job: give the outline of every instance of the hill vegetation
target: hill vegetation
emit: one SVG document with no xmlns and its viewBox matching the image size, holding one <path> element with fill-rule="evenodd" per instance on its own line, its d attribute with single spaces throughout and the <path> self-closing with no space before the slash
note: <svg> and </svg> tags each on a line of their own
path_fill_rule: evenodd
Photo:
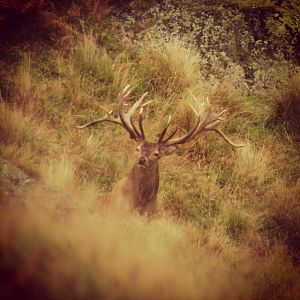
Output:
<svg viewBox="0 0 300 300">
<path fill-rule="evenodd" d="M 2 299 L 103 299 L 300 299 L 300 159 L 299 150 L 300 134 L 299 5 L 294 1 L 203 1 L 50 1 L 2 1 L 0 5 L 0 156 L 15 167 L 7 167 L 1 161 L 0 260 L 0 294 Z M 223 129 L 235 141 L 246 144 L 243 148 L 233 149 L 215 134 L 206 134 L 177 150 L 175 154 L 160 161 L 159 214 L 152 220 L 135 214 L 125 215 L 97 202 L 99 194 L 110 191 L 114 183 L 126 173 L 134 162 L 134 144 L 120 128 L 107 124 L 84 130 L 75 129 L 77 125 L 101 116 L 117 106 L 117 95 L 126 84 L 133 85 L 133 99 L 148 91 L 153 102 L 146 110 L 145 129 L 148 137 L 153 138 L 164 127 L 168 114 L 173 116 L 172 126 L 179 125 L 181 133 L 190 128 L 194 119 L 189 107 L 194 95 L 201 101 L 209 100 L 215 111 L 228 109 Z M 32 180 L 23 192 L 15 193 L 5 185 L 15 185 L 28 175 Z M 27 175 L 7 176 L 7 171 L 16 167 Z"/>
</svg>

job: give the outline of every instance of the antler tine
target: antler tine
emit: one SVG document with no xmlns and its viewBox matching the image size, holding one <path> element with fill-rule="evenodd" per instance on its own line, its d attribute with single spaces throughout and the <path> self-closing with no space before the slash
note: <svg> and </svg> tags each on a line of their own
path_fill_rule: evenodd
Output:
<svg viewBox="0 0 300 300">
<path fill-rule="evenodd" d="M 94 120 L 85 124 L 81 126 L 77 125 L 76 128 L 82 129 L 87 127 L 95 125 L 102 122 L 106 121 L 121 125 L 122 127 L 121 119 L 112 117 L 113 110 L 112 112 L 112 110 L 109 112 L 103 117 L 99 119 Z"/>
<path fill-rule="evenodd" d="M 207 117 L 207 113 L 205 112 L 202 121 L 200 114 L 197 113 L 197 119 L 195 125 L 184 135 L 183 136 L 173 140 L 171 140 L 171 137 L 176 134 L 177 128 L 175 132 L 175 133 L 171 135 L 163 142 L 165 145 L 166 146 L 171 146 L 185 143 L 189 141 L 194 135 L 194 134 L 199 128 L 203 126 Z"/>
<path fill-rule="evenodd" d="M 87 127 L 92 126 L 98 123 L 106 121 L 114 123 L 120 125 L 130 134 L 130 138 L 137 140 L 145 138 L 144 131 L 142 125 L 142 111 L 140 112 L 139 121 L 139 126 L 141 133 L 138 130 L 134 124 L 133 120 L 133 116 L 136 110 L 140 107 L 143 108 L 153 101 L 149 101 L 146 103 L 142 104 L 142 102 L 148 93 L 144 93 L 134 104 L 129 110 L 128 112 L 124 112 L 123 108 L 124 102 L 132 92 L 132 89 L 130 89 L 130 85 L 126 85 L 120 93 L 119 93 L 117 98 L 119 102 L 118 113 L 118 117 L 113 117 L 113 111 L 108 112 L 105 116 L 99 119 L 94 120 L 85 124 L 81 126 L 76 126 L 77 128 L 82 129 Z"/>
<path fill-rule="evenodd" d="M 163 140 L 164 136 L 166 133 L 171 121 L 172 117 L 171 114 L 168 119 L 167 124 L 163 130 L 162 131 L 159 137 L 158 142 L 159 143 L 161 143 Z"/>
<path fill-rule="evenodd" d="M 206 109 L 201 115 L 196 109 L 195 109 L 193 105 L 190 104 L 190 106 L 194 112 L 197 117 L 195 125 L 183 136 L 179 138 L 172 140 L 171 139 L 176 133 L 178 129 L 177 127 L 164 141 L 159 141 L 167 146 L 168 146 L 186 143 L 187 142 L 191 140 L 196 134 L 196 133 L 200 128 L 205 127 L 205 125 L 206 121 L 209 116 L 209 115 Z M 194 95 L 190 92 L 193 98 L 198 101 Z"/>
<path fill-rule="evenodd" d="M 130 124 L 130 118 L 129 116 L 129 120 L 126 120 L 125 114 L 123 110 L 123 104 L 126 97 L 128 97 L 131 92 L 131 90 L 129 90 L 125 95 L 121 95 L 121 97 L 119 107 L 118 109 L 119 117 L 121 121 L 122 125 L 126 131 L 130 134 L 130 138 L 136 140 L 139 138 L 139 134 L 138 136 L 136 133 Z"/>
<path fill-rule="evenodd" d="M 128 96 L 131 92 L 131 90 L 129 90 L 130 86 L 131 85 L 126 85 L 123 90 L 119 93 L 119 97 L 123 97 L 124 98 L 128 97 Z"/>
<path fill-rule="evenodd" d="M 228 136 L 225 135 L 223 131 L 219 128 L 220 122 L 220 120 L 215 121 L 217 122 L 212 123 L 205 128 L 205 131 L 213 131 L 217 133 L 227 142 L 231 145 L 235 147 L 243 147 L 246 145 L 240 144 L 236 144 L 233 142 L 231 140 Z"/>
<path fill-rule="evenodd" d="M 208 129 L 208 131 L 210 130 L 214 131 L 220 135 L 226 142 L 233 146 L 238 148 L 239 147 L 243 147 L 246 145 L 240 144 L 236 144 L 230 140 L 230 138 L 225 135 L 222 131 L 221 129 L 217 128 L 213 129 Z"/>
<path fill-rule="evenodd" d="M 143 112 L 145 107 L 152 102 L 154 101 L 152 100 L 149 101 L 143 104 L 141 104 L 140 109 L 139 116 L 139 120 L 138 122 L 141 135 L 143 139 L 145 139 L 145 135 L 143 125 Z"/>
<path fill-rule="evenodd" d="M 148 93 L 149 92 L 145 92 L 140 98 L 127 113 L 129 117 L 132 128 L 139 138 L 145 139 L 145 136 L 142 122 L 143 122 L 142 114 L 143 112 L 143 108 L 153 101 L 152 100 L 147 102 L 147 103 L 142 104 L 142 102 L 145 97 Z M 138 130 L 135 125 L 133 121 L 133 115 L 138 107 L 140 107 L 139 117 L 139 121 L 138 121 L 140 132 Z"/>
<path fill-rule="evenodd" d="M 152 102 L 152 100 L 147 102 L 147 103 L 142 104 L 143 101 L 146 96 L 147 96 L 148 92 L 145 93 L 140 97 L 138 101 L 135 102 L 133 106 L 129 109 L 128 113 L 129 115 L 133 115 L 138 108 L 140 107 L 144 107 L 150 103 Z"/>
<path fill-rule="evenodd" d="M 222 117 L 227 110 L 223 110 L 223 111 L 217 114 L 213 113 L 210 105 L 207 105 L 205 110 L 200 114 L 191 104 L 191 108 L 192 108 L 197 118 L 195 124 L 188 132 L 188 133 L 183 136 L 176 139 L 171 140 L 171 138 L 175 133 L 170 137 L 163 141 L 164 146 L 172 146 L 189 142 L 199 134 L 204 131 L 214 131 L 218 133 L 223 139 L 231 145 L 235 147 L 241 147 L 244 145 L 239 145 L 232 142 L 221 130 L 218 126 L 223 119 Z M 194 95 L 192 94 L 193 98 L 196 99 Z M 208 104 L 208 99 L 207 102 Z"/>
<path fill-rule="evenodd" d="M 135 140 L 141 139 L 145 139 L 144 130 L 143 131 L 142 120 L 142 114 L 143 110 L 142 109 L 139 115 L 139 123 L 140 133 L 134 124 L 133 120 L 133 116 L 135 112 L 139 107 L 143 108 L 147 105 L 153 101 L 148 101 L 147 103 L 141 104 L 148 93 L 148 92 L 144 93 L 139 99 L 139 100 L 134 103 L 127 113 L 124 113 L 123 108 L 124 101 L 126 97 L 130 94 L 131 90 L 127 92 L 127 88 L 126 90 L 126 94 L 121 98 L 121 102 L 119 108 L 119 113 L 120 119 L 123 124 L 124 127 L 130 134 Z"/>
<path fill-rule="evenodd" d="M 143 123 L 142 113 L 143 115 L 143 108 L 145 107 L 152 102 L 154 101 L 152 100 L 151 100 L 143 104 L 142 103 L 142 102 L 148 93 L 148 91 L 141 96 L 139 100 L 134 103 L 134 104 L 129 110 L 126 114 L 125 118 L 129 118 L 132 128 L 137 134 L 140 138 L 145 139 L 145 136 L 142 121 Z M 140 108 L 139 117 L 139 121 L 138 121 L 140 132 L 139 132 L 134 124 L 133 120 L 133 116 L 135 112 L 138 108 Z"/>
<path fill-rule="evenodd" d="M 140 108 L 139 116 L 139 120 L 138 122 L 141 135 L 142 138 L 145 139 L 145 135 L 143 127 L 143 114 L 142 116 L 143 112 L 143 107 Z"/>
<path fill-rule="evenodd" d="M 203 118 L 201 122 L 198 126 L 198 127 L 194 132 L 190 138 L 191 139 L 192 139 L 197 135 L 206 130 L 207 127 L 211 124 L 213 124 L 220 121 L 220 116 L 226 111 L 221 112 L 221 114 L 216 114 L 212 112 L 212 110 L 211 106 L 208 106 L 204 112 L 203 114 Z"/>
<path fill-rule="evenodd" d="M 170 133 L 172 134 L 168 134 L 170 135 L 161 142 L 161 143 L 165 143 L 171 139 L 177 132 L 178 131 L 178 127 L 177 127 Z"/>
<path fill-rule="evenodd" d="M 199 114 L 194 107 L 190 104 L 191 107 L 194 112 L 197 116 L 197 121 L 195 125 L 187 134 L 180 138 L 170 141 L 172 137 L 177 133 L 178 129 L 178 127 L 175 128 L 168 137 L 163 140 L 164 135 L 165 135 L 170 124 L 171 118 L 171 116 L 169 116 L 169 118 L 168 122 L 166 126 L 161 133 L 159 138 L 158 143 L 164 144 L 167 146 L 172 143 L 176 144 L 187 142 L 187 141 L 193 134 L 193 133 L 197 128 L 199 124 L 200 120 L 200 116 Z M 191 93 L 194 98 L 196 99 L 194 95 Z M 169 140 L 170 142 L 168 143 Z"/>
<path fill-rule="evenodd" d="M 133 115 L 131 115 L 129 119 L 130 120 L 130 124 L 134 132 L 138 138 L 144 138 L 142 133 L 139 132 L 133 121 Z"/>
</svg>

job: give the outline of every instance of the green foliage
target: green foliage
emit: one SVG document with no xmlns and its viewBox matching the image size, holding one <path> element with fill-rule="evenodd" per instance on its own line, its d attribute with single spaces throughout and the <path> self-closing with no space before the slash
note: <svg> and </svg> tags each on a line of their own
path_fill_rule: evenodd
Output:
<svg viewBox="0 0 300 300">
<path fill-rule="evenodd" d="M 133 10 L 131 14 L 124 16 L 125 22 L 119 25 L 123 28 L 123 35 L 138 42 L 151 39 L 155 37 L 167 41 L 171 37 L 178 36 L 188 44 L 196 46 L 200 60 L 202 63 L 201 74 L 207 78 L 214 78 L 219 79 L 231 73 L 232 69 L 241 68 L 246 82 L 251 84 L 251 90 L 259 90 L 276 85 L 282 81 L 276 75 L 279 68 L 283 69 L 284 61 L 288 69 L 295 68 L 290 62 L 298 59 L 297 48 L 297 36 L 299 32 L 298 3 L 291 1 L 284 1 L 283 5 L 278 5 L 273 1 L 229 1 L 220 3 L 213 1 L 209 3 L 186 1 L 172 1 L 166 0 L 161 4 L 153 4 L 150 9 L 138 11 Z M 283 33 L 276 33 L 281 28 L 285 29 Z"/>
</svg>

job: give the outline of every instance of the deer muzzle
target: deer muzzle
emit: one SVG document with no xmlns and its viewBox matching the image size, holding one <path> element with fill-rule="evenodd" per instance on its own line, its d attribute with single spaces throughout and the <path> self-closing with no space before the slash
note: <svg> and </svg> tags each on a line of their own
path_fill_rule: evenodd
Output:
<svg viewBox="0 0 300 300">
<path fill-rule="evenodd" d="M 138 161 L 138 165 L 142 167 L 147 167 L 148 165 L 148 161 L 147 157 L 143 156 L 139 157 Z"/>
</svg>

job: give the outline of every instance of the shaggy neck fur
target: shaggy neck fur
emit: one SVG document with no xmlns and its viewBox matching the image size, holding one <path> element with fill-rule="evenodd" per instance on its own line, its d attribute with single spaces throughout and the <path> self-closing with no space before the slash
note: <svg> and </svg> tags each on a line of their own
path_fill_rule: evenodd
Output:
<svg viewBox="0 0 300 300">
<path fill-rule="evenodd" d="M 129 174 L 133 181 L 136 189 L 136 195 L 138 195 L 137 199 L 135 199 L 135 206 L 141 209 L 146 206 L 148 202 L 156 201 L 157 194 L 159 186 L 159 171 L 158 162 L 146 167 L 138 166 L 140 165 L 135 165 L 132 169 Z"/>
</svg>

